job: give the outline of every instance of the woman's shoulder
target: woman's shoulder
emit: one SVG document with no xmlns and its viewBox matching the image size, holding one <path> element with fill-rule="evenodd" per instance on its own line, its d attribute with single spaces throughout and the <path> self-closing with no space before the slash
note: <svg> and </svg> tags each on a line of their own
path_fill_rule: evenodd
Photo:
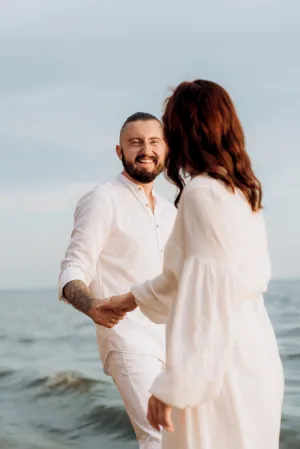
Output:
<svg viewBox="0 0 300 449">
<path fill-rule="evenodd" d="M 189 196 L 193 196 L 193 192 L 194 193 L 207 195 L 205 194 L 210 194 L 221 192 L 224 188 L 221 182 L 207 175 L 203 174 L 204 175 L 199 175 L 192 178 L 190 182 L 186 185 L 183 192 L 183 196 L 185 197 Z"/>
<path fill-rule="evenodd" d="M 228 189 L 223 182 L 215 179 L 207 175 L 198 175 L 191 180 L 185 187 L 183 192 L 182 199 L 185 205 L 192 208 L 198 207 L 205 211 L 218 209 L 219 213 L 229 211 L 233 208 L 240 207 L 244 207 L 245 202 L 237 191 L 233 192 Z"/>
</svg>

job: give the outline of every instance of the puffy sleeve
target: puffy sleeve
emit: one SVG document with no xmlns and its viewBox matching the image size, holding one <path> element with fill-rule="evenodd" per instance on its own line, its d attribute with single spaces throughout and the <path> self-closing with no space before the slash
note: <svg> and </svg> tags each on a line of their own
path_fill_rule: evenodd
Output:
<svg viewBox="0 0 300 449">
<path fill-rule="evenodd" d="M 195 185 L 187 187 L 183 194 L 177 219 L 177 231 L 171 235 L 168 245 L 163 274 L 157 278 L 133 289 L 134 294 L 141 309 L 146 312 L 151 309 L 167 316 L 167 350 L 165 371 L 157 377 L 150 392 L 165 403 L 180 408 L 194 406 L 217 397 L 222 387 L 223 380 L 230 362 L 234 330 L 234 320 L 239 294 L 237 271 L 234 261 L 234 236 L 231 225 L 232 219 L 230 212 L 219 193 L 208 187 Z"/>
</svg>

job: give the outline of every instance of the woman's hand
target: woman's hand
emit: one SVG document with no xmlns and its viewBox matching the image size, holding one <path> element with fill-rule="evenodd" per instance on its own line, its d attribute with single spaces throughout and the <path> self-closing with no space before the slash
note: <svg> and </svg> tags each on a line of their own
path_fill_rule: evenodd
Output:
<svg viewBox="0 0 300 449">
<path fill-rule="evenodd" d="M 173 423 L 171 417 L 172 407 L 166 404 L 165 404 L 155 397 L 151 396 L 149 400 L 148 407 L 148 411 L 147 418 L 150 423 L 156 430 L 160 430 L 161 425 L 166 431 L 170 432 L 174 432 L 174 428 Z"/>
<path fill-rule="evenodd" d="M 130 312 L 134 310 L 137 306 L 134 297 L 131 293 L 126 293 L 126 294 L 114 296 L 110 298 L 110 299 L 106 301 L 104 307 L 111 310 L 115 311 L 117 313 L 121 312 L 119 311 L 126 312 Z"/>
</svg>

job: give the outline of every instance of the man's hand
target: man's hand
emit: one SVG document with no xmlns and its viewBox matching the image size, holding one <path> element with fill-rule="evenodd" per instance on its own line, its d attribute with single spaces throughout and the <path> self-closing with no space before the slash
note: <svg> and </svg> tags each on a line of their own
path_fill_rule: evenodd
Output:
<svg viewBox="0 0 300 449">
<path fill-rule="evenodd" d="M 172 407 L 162 402 L 158 399 L 153 396 L 151 396 L 148 403 L 148 411 L 147 418 L 149 422 L 156 430 L 160 430 L 161 425 L 166 431 L 170 432 L 174 432 L 174 426 L 171 417 Z"/>
<path fill-rule="evenodd" d="M 95 299 L 84 282 L 79 280 L 73 280 L 66 284 L 63 290 L 64 298 L 78 310 L 90 317 L 96 324 L 109 328 L 114 327 L 126 314 L 125 310 L 114 311 L 109 305 L 107 308 L 107 301 Z"/>
<path fill-rule="evenodd" d="M 126 311 L 121 310 L 117 312 L 113 310 L 108 308 L 107 302 L 102 300 L 94 300 L 88 314 L 93 321 L 97 324 L 104 327 L 109 328 L 113 328 L 117 324 L 118 324 L 120 320 L 123 320 L 126 314 Z"/>
</svg>

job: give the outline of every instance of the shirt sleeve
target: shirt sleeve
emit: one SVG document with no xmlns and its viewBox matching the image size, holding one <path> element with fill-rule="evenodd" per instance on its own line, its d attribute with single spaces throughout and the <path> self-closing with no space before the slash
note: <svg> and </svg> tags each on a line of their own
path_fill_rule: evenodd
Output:
<svg viewBox="0 0 300 449">
<path fill-rule="evenodd" d="M 101 252 L 109 235 L 112 219 L 112 205 L 108 194 L 103 188 L 99 187 L 85 195 L 78 203 L 75 210 L 74 219 L 74 225 L 69 245 L 64 258 L 61 263 L 61 270 L 58 285 L 58 290 L 59 298 L 67 302 L 63 296 L 63 288 L 69 282 L 75 280 L 82 280 L 88 287 L 96 275 L 96 266 Z"/>
<path fill-rule="evenodd" d="M 146 283 L 146 290 L 133 289 L 133 294 L 137 293 L 139 303 L 147 307 L 149 302 L 153 308 L 155 298 L 146 295 L 155 292 L 156 302 L 162 310 L 167 292 L 162 296 L 161 292 L 165 289 L 172 298 L 168 300 L 167 329 L 167 354 L 165 371 L 157 377 L 150 392 L 165 403 L 180 408 L 194 406 L 217 397 L 222 387 L 224 376 L 230 363 L 235 313 L 239 296 L 239 290 L 235 265 L 232 259 L 234 240 L 230 225 L 231 219 L 230 212 L 222 202 L 222 198 L 208 187 L 198 186 L 188 187 L 182 196 L 180 217 L 182 229 L 182 241 L 184 247 L 182 251 L 182 262 L 173 289 L 167 281 L 170 277 L 164 273 L 162 277 Z M 174 241 L 170 247 L 170 252 L 165 263 L 165 273 L 169 273 L 169 266 L 177 255 L 177 247 Z M 164 278 L 164 286 L 160 285 Z"/>
</svg>

